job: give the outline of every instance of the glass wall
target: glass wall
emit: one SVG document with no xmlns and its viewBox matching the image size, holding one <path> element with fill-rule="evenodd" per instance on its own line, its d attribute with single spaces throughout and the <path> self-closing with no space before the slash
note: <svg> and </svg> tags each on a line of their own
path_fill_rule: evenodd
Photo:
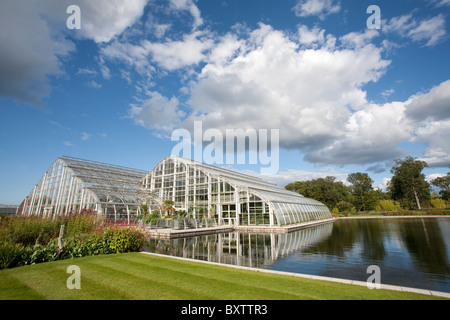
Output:
<svg viewBox="0 0 450 320">
<path fill-rule="evenodd" d="M 286 190 L 257 178 L 222 168 L 218 168 L 175 156 L 170 156 L 159 163 L 144 179 L 143 184 L 155 195 L 159 197 L 164 201 L 168 199 L 173 200 L 175 209 L 185 211 L 189 218 L 216 218 L 223 224 L 257 226 L 281 226 L 323 219 L 331 218 L 331 214 L 326 206 L 321 203 Z"/>
</svg>

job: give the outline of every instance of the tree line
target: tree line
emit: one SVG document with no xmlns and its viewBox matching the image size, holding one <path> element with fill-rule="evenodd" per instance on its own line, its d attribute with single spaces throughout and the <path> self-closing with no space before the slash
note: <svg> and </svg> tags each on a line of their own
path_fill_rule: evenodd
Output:
<svg viewBox="0 0 450 320">
<path fill-rule="evenodd" d="M 413 210 L 428 208 L 446 208 L 449 203 L 450 191 L 450 172 L 445 176 L 434 179 L 430 182 L 426 181 L 425 176 L 421 171 L 428 166 L 426 162 L 408 156 L 404 159 L 397 159 L 390 171 L 393 175 L 385 191 L 373 187 L 374 182 L 367 173 L 358 172 L 348 174 L 347 179 L 348 185 L 336 180 L 335 176 L 329 176 L 306 181 L 297 181 L 286 185 L 285 189 L 299 193 L 305 196 L 319 201 L 326 205 L 332 212 L 357 211 L 375 211 L 402 209 Z M 432 186 L 436 187 L 439 192 L 432 192 Z"/>
</svg>

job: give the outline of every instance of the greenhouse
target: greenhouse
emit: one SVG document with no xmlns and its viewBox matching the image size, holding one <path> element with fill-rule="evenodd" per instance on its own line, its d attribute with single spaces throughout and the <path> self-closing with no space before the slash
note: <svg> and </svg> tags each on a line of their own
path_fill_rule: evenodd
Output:
<svg viewBox="0 0 450 320">
<path fill-rule="evenodd" d="M 259 178 L 237 172 L 205 164 L 175 156 L 169 156 L 163 160 L 149 173 L 144 177 L 143 186 L 146 190 L 150 190 L 153 195 L 163 200 L 173 200 L 176 211 L 184 211 L 188 217 L 200 219 L 205 218 L 214 218 L 224 224 L 245 226 L 250 225 L 283 226 L 331 218 L 331 214 L 324 204 L 264 181 Z"/>
<path fill-rule="evenodd" d="M 111 220 L 132 222 L 140 212 L 142 202 L 154 207 L 160 207 L 160 200 L 153 197 L 149 191 L 141 188 L 141 181 L 147 172 L 139 170 L 68 157 L 60 157 L 55 161 L 22 203 L 18 212 L 24 215 L 34 215 L 47 217 L 52 216 L 65 215 L 83 212 L 94 212 Z"/>
<path fill-rule="evenodd" d="M 164 204 L 169 200 L 177 214 L 187 219 L 213 219 L 217 225 L 282 227 L 307 222 L 329 219 L 331 215 L 327 207 L 321 203 L 280 187 L 256 177 L 175 156 L 170 156 L 162 160 L 151 172 L 69 157 L 60 157 L 55 161 L 19 207 L 18 213 L 25 215 L 34 215 L 47 217 L 74 214 L 88 211 L 95 213 L 109 220 L 135 222 L 144 214 L 156 212 L 161 216 L 174 215 L 171 211 L 163 210 Z"/>
</svg>

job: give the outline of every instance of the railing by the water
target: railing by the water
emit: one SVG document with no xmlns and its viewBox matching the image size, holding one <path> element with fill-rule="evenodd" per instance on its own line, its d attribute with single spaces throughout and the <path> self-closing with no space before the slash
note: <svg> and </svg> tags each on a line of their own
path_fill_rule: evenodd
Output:
<svg viewBox="0 0 450 320">
<path fill-rule="evenodd" d="M 224 225 L 224 221 L 219 221 L 218 219 L 210 218 L 205 218 L 203 219 L 176 219 L 172 220 L 166 219 L 156 219 L 145 225 L 146 228 L 151 229 L 165 229 L 182 230 L 195 229 L 206 228 L 210 228 L 222 225 Z"/>
</svg>

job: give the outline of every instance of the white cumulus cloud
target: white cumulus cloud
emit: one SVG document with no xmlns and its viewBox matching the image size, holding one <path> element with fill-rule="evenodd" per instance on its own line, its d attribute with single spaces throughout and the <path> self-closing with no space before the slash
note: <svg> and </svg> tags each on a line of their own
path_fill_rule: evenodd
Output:
<svg viewBox="0 0 450 320">
<path fill-rule="evenodd" d="M 414 14 L 410 13 L 401 16 L 392 18 L 384 23 L 382 28 L 383 32 L 397 34 L 404 38 L 409 39 L 414 42 L 420 43 L 426 46 L 434 46 L 440 43 L 446 37 L 445 19 L 444 15 L 440 14 L 434 17 L 427 19 L 418 19 L 412 15 Z"/>
<path fill-rule="evenodd" d="M 144 8 L 148 0 L 132 0 L 125 2 L 121 0 L 67 0 L 53 1 L 49 0 L 35 1 L 25 1 L 3 0 L 0 3 L 0 37 L 1 41 L 0 60 L 0 94 L 25 102 L 37 105 L 43 105 L 43 100 L 51 93 L 50 77 L 57 77 L 65 74 L 61 60 L 72 52 L 76 50 L 75 44 L 66 37 L 70 34 L 76 38 L 93 40 L 98 43 L 108 42 L 131 26 L 142 16 Z M 81 29 L 68 30 L 65 23 L 69 16 L 66 12 L 68 5 L 77 5 L 81 12 Z M 110 77 L 104 64 L 101 71 L 105 78 Z"/>
<path fill-rule="evenodd" d="M 339 0 L 299 0 L 293 9 L 296 15 L 300 17 L 313 16 L 317 16 L 323 20 L 327 15 L 339 12 L 341 8 Z"/>
<path fill-rule="evenodd" d="M 0 37 L 1 41 L 0 60 L 0 94 L 36 105 L 43 105 L 43 99 L 49 95 L 51 88 L 48 77 L 64 75 L 64 71 L 59 58 L 67 55 L 76 48 L 72 42 L 55 37 L 46 20 L 40 16 L 38 8 L 34 2 L 30 2 L 10 0 L 1 0 L 0 5 Z"/>
<path fill-rule="evenodd" d="M 48 18 L 54 27 L 59 26 L 66 27 L 66 21 L 70 15 L 65 12 L 70 5 L 75 5 L 80 8 L 81 28 L 78 30 L 72 30 L 71 34 L 76 37 L 83 39 L 91 39 L 98 43 L 107 42 L 111 41 L 114 37 L 121 34 L 129 27 L 135 24 L 144 12 L 144 9 L 149 0 L 130 0 L 126 1 L 118 0 L 60 0 L 56 1 L 50 0 L 41 0 L 39 3 L 39 12 Z"/>
<path fill-rule="evenodd" d="M 178 99 L 174 97 L 169 99 L 156 92 L 151 92 L 149 98 L 144 101 L 142 101 L 138 104 L 133 104 L 129 111 L 131 118 L 139 124 L 151 130 L 164 133 L 174 129 L 178 123 L 180 118 L 184 116 L 184 112 L 180 110 Z"/>
</svg>

